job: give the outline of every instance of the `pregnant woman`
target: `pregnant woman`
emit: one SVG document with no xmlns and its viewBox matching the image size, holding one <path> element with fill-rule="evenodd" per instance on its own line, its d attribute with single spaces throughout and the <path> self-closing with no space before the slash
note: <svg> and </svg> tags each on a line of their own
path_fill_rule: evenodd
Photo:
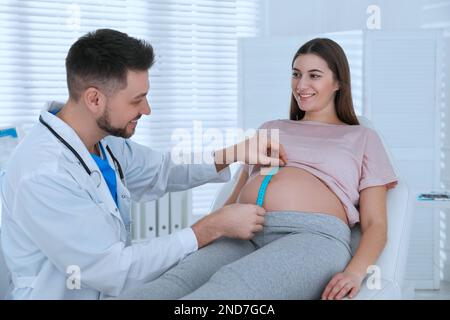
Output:
<svg viewBox="0 0 450 320">
<path fill-rule="evenodd" d="M 328 39 L 314 39 L 303 45 L 295 54 L 292 64 L 292 92 L 290 119 L 265 122 L 259 129 L 279 130 L 279 139 L 286 152 L 286 165 L 280 168 L 271 178 L 261 204 L 266 210 L 264 229 L 248 241 L 223 238 L 189 256 L 156 280 L 139 289 L 125 294 L 122 298 L 146 299 L 340 299 L 347 296 L 351 298 L 356 295 L 367 272 L 367 268 L 375 263 L 386 243 L 387 226 L 386 209 L 386 192 L 397 184 L 397 179 L 388 157 L 378 136 L 373 130 L 359 125 L 352 103 L 349 66 L 344 52 L 338 44 Z M 247 167 L 242 172 L 236 186 L 226 204 L 241 203 L 256 203 L 265 177 L 258 166 Z M 361 240 L 354 256 L 350 249 L 351 228 L 358 222 L 361 226 Z"/>
</svg>

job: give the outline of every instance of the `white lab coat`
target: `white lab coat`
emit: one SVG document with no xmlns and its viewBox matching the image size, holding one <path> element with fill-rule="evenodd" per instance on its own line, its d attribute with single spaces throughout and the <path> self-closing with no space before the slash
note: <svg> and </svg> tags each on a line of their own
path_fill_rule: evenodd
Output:
<svg viewBox="0 0 450 320">
<path fill-rule="evenodd" d="M 97 174 L 89 176 L 72 152 L 39 122 L 27 135 L 12 155 L 2 182 L 1 194 L 3 207 L 1 233 L 3 249 L 7 265 L 12 274 L 12 284 L 7 298 L 18 299 L 97 299 L 109 296 L 116 296 L 124 291 L 154 279 L 197 248 L 197 241 L 191 228 L 187 228 L 170 235 L 129 246 L 129 233 L 120 215 L 130 215 L 130 200 L 147 201 L 156 199 L 167 192 L 187 189 L 209 182 L 221 182 L 229 179 L 229 169 L 217 173 L 214 165 L 175 165 L 168 154 L 162 154 L 123 138 L 109 137 L 102 140 L 104 148 L 108 145 L 121 165 L 126 180 L 123 185 L 116 170 L 118 203 L 117 207 L 103 178 Z M 44 120 L 79 153 L 91 171 L 98 170 L 97 165 L 75 132 L 65 123 L 44 109 L 41 114 Z M 114 163 L 106 151 L 110 165 L 114 169 Z M 81 280 L 81 288 L 77 289 L 77 279 Z"/>
</svg>

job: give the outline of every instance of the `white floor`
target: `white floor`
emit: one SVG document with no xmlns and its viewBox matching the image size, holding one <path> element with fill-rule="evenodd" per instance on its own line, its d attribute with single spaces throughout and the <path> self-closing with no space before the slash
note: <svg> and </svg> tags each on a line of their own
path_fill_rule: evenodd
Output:
<svg viewBox="0 0 450 320">
<path fill-rule="evenodd" d="M 419 300 L 450 300 L 450 282 L 442 281 L 439 290 L 415 290 L 415 295 L 414 299 Z"/>
</svg>

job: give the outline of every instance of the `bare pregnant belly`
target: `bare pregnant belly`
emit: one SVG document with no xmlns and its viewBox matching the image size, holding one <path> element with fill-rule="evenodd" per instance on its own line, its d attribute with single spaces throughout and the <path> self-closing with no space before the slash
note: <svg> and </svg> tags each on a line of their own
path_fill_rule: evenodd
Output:
<svg viewBox="0 0 450 320">
<path fill-rule="evenodd" d="M 348 223 L 344 207 L 335 194 L 319 179 L 305 170 L 293 167 L 284 167 L 276 174 L 272 178 L 266 191 L 263 206 L 267 212 L 276 211 L 298 211 L 316 213 L 323 213 L 333 215 Z M 258 174 L 248 180 L 241 190 L 237 200 L 238 203 L 246 203 L 255 204 L 260 186 L 264 176 Z"/>
</svg>

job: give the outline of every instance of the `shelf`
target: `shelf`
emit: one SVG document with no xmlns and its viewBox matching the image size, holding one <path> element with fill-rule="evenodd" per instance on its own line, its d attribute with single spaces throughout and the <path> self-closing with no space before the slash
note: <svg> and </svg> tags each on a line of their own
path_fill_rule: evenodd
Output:
<svg viewBox="0 0 450 320">
<path fill-rule="evenodd" d="M 426 201 L 422 201 L 416 200 L 416 204 L 421 207 L 436 208 L 450 208 L 450 200 L 442 200 Z"/>
</svg>

